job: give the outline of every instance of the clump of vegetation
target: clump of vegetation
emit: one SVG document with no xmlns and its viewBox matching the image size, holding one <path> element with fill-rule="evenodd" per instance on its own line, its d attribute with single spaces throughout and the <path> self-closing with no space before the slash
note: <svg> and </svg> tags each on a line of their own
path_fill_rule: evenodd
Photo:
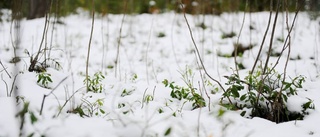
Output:
<svg viewBox="0 0 320 137">
<path fill-rule="evenodd" d="M 309 99 L 303 104 L 301 104 L 301 108 L 302 108 L 300 112 L 293 112 L 288 109 L 287 102 L 289 97 L 298 95 L 298 89 L 303 87 L 302 85 L 305 80 L 304 76 L 298 76 L 288 81 L 283 81 L 283 75 L 273 70 L 268 70 L 268 75 L 263 75 L 260 71 L 247 75 L 243 81 L 237 74 L 233 74 L 228 77 L 228 82 L 226 83 L 229 87 L 223 95 L 222 97 L 221 104 L 229 109 L 234 110 L 242 110 L 241 114 L 242 116 L 246 115 L 248 109 L 250 117 L 259 117 L 264 118 L 277 123 L 286 121 L 303 119 L 304 116 L 308 114 L 307 111 L 309 109 L 314 109 L 315 107 L 311 100 Z M 224 100 L 227 97 L 235 99 L 231 102 L 225 103 Z"/>
<path fill-rule="evenodd" d="M 182 75 L 182 79 L 185 83 L 188 86 L 186 87 L 180 86 L 175 84 L 175 82 L 170 82 L 166 79 L 162 81 L 162 82 L 166 88 L 167 87 L 171 88 L 171 91 L 170 96 L 173 98 L 180 100 L 184 99 L 189 101 L 192 102 L 193 109 L 204 107 L 206 106 L 206 103 L 204 99 L 201 95 L 196 92 L 197 89 L 195 88 L 194 87 L 192 82 L 193 78 L 193 74 L 191 69 L 187 68 L 185 72 L 180 74 Z"/>
<path fill-rule="evenodd" d="M 103 72 L 97 72 L 97 74 L 96 72 L 92 78 L 89 76 L 83 81 L 86 86 L 87 82 L 88 82 L 87 92 L 88 91 L 90 91 L 96 93 L 102 93 L 102 92 L 104 89 L 104 85 L 102 84 L 102 80 L 106 79 L 105 78 L 105 76 L 101 73 Z"/>
<path fill-rule="evenodd" d="M 223 33 L 221 37 L 222 39 L 231 38 L 235 37 L 236 35 L 236 33 L 232 31 L 233 32 L 227 33 Z"/>
<path fill-rule="evenodd" d="M 105 114 L 106 113 L 104 109 L 103 110 L 104 100 L 102 99 L 97 99 L 96 101 L 92 102 L 84 98 L 82 100 L 82 104 L 81 104 L 75 108 L 71 110 L 67 111 L 67 113 L 70 113 L 77 114 L 82 117 L 87 116 L 85 117 L 101 116 Z"/>
<path fill-rule="evenodd" d="M 159 32 L 157 36 L 157 37 L 161 38 L 166 36 L 167 35 L 163 32 Z"/>
<path fill-rule="evenodd" d="M 205 101 L 203 97 L 197 93 L 195 88 L 183 87 L 180 86 L 175 84 L 175 82 L 170 82 L 166 79 L 161 82 L 165 85 L 165 87 L 171 88 L 171 91 L 170 96 L 173 98 L 180 100 L 185 99 L 191 102 L 192 102 L 193 109 L 199 108 L 201 107 L 205 107 L 206 105 Z"/>
<path fill-rule="evenodd" d="M 41 86 L 42 87 L 47 88 L 51 88 L 48 86 L 50 85 L 48 84 L 53 82 L 51 78 L 51 74 L 50 74 L 46 72 L 40 72 L 42 73 L 38 73 L 37 78 L 38 76 L 37 84 Z"/>
</svg>

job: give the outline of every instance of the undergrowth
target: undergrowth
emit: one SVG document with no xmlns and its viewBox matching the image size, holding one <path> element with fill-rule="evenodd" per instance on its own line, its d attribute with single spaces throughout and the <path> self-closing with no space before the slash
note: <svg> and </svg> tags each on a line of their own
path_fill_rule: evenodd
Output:
<svg viewBox="0 0 320 137">
<path fill-rule="evenodd" d="M 184 99 L 193 103 L 192 104 L 193 109 L 204 107 L 206 106 L 206 103 L 203 97 L 198 93 L 197 92 L 197 88 L 194 87 L 192 83 L 193 75 L 192 71 L 191 69 L 187 69 L 184 73 L 181 73 L 183 81 L 184 81 L 187 86 L 186 87 L 175 84 L 175 82 L 171 82 L 166 79 L 165 79 L 161 82 L 163 83 L 165 87 L 169 87 L 171 89 L 170 96 L 173 98 L 180 100 Z"/>
<path fill-rule="evenodd" d="M 231 76 L 227 76 L 228 82 L 225 84 L 229 86 L 226 91 L 222 96 L 221 100 L 221 104 L 227 108 L 231 110 L 240 110 L 242 116 L 259 117 L 267 119 L 278 123 L 287 121 L 296 120 L 302 120 L 306 114 L 308 116 L 308 110 L 316 108 L 315 107 L 311 99 L 306 99 L 305 103 L 301 104 L 301 112 L 296 112 L 288 109 L 288 98 L 293 96 L 297 96 L 303 87 L 303 83 L 305 80 L 305 76 L 299 76 L 292 78 L 287 81 L 283 81 L 283 74 L 280 74 L 274 70 L 269 69 L 267 75 L 262 75 L 261 71 L 256 71 L 255 73 L 247 75 L 242 81 L 237 74 L 232 74 Z M 228 97 L 233 98 L 233 102 L 227 102 L 223 101 Z"/>
</svg>

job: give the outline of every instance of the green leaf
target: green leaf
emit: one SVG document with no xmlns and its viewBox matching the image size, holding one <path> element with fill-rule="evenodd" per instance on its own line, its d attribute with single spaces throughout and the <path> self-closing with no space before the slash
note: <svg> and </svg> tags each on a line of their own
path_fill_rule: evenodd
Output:
<svg viewBox="0 0 320 137">
<path fill-rule="evenodd" d="M 167 81 L 169 80 L 165 79 L 161 82 L 166 86 L 164 87 L 167 87 L 169 82 Z"/>
<path fill-rule="evenodd" d="M 241 101 L 245 100 L 247 96 L 246 95 L 245 93 L 244 96 L 243 94 L 240 98 L 240 102 Z"/>
<path fill-rule="evenodd" d="M 287 102 L 288 99 L 287 95 L 283 94 L 282 95 L 282 96 L 285 102 Z"/>
<path fill-rule="evenodd" d="M 159 113 L 163 113 L 164 112 L 160 107 L 158 110 Z"/>
<path fill-rule="evenodd" d="M 219 117 L 223 116 L 226 111 L 220 108 L 218 112 L 218 117 Z"/>
<path fill-rule="evenodd" d="M 98 99 L 97 102 L 99 106 L 103 106 L 103 101 L 100 99 Z"/>
<path fill-rule="evenodd" d="M 243 116 L 246 114 L 246 111 L 242 111 L 240 115 Z"/>
<path fill-rule="evenodd" d="M 231 91 L 233 95 L 233 97 L 238 98 L 240 95 L 237 88 L 232 88 Z"/>
<path fill-rule="evenodd" d="M 27 137 L 33 137 L 35 133 L 33 132 L 34 133 L 30 133 Z"/>
<path fill-rule="evenodd" d="M 33 112 L 30 112 L 30 119 L 32 124 L 33 124 L 38 121 L 37 117 L 35 116 Z"/>
<path fill-rule="evenodd" d="M 38 76 L 37 84 L 38 83 L 41 81 L 41 76 Z"/>
<path fill-rule="evenodd" d="M 284 82 L 285 86 L 283 90 L 286 90 L 291 87 L 291 84 L 290 84 L 286 82 Z"/>
<path fill-rule="evenodd" d="M 165 131 L 164 136 L 168 136 L 171 132 L 171 127 L 169 128 Z"/>
<path fill-rule="evenodd" d="M 105 114 L 105 111 L 103 109 L 99 109 L 102 114 Z"/>
</svg>

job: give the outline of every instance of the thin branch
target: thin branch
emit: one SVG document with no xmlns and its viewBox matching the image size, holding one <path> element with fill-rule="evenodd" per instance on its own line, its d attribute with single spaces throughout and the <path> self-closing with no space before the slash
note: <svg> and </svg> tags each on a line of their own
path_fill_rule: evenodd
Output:
<svg viewBox="0 0 320 137">
<path fill-rule="evenodd" d="M 246 0 L 245 9 L 244 13 L 243 14 L 243 18 L 239 34 L 237 38 L 237 41 L 234 48 L 235 48 L 234 51 L 235 51 L 234 58 L 235 67 L 237 75 L 240 77 L 239 74 L 238 64 L 237 61 L 238 51 L 239 41 L 243 28 L 243 27 L 245 23 L 246 11 L 248 4 L 248 0 Z"/>
<path fill-rule="evenodd" d="M 72 94 L 65 102 L 59 110 L 59 111 L 57 115 L 58 116 L 59 116 L 63 109 L 66 105 L 73 97 L 76 93 L 80 91 L 81 90 L 78 90 Z M 80 89 L 81 89 L 81 88 L 80 87 Z"/>
<path fill-rule="evenodd" d="M 293 19 L 292 24 L 290 27 L 290 30 L 289 30 L 284 43 L 283 48 L 281 51 L 279 56 L 276 62 L 272 68 L 270 70 L 272 71 L 278 64 L 282 55 L 285 50 L 286 49 L 290 46 L 289 45 L 291 37 L 291 33 L 294 27 L 297 17 L 298 14 L 300 10 L 300 6 L 295 13 L 295 15 Z M 288 24 L 287 26 L 289 27 Z"/>
<path fill-rule="evenodd" d="M 148 39 L 148 44 L 147 44 L 145 56 L 146 56 L 146 67 L 145 65 L 146 69 L 146 75 L 148 86 L 149 84 L 149 80 L 148 65 L 148 56 L 149 48 L 151 40 L 151 35 L 153 30 L 153 26 L 154 18 L 152 17 L 151 25 L 149 34 Z"/>
<path fill-rule="evenodd" d="M 265 74 L 268 67 L 269 60 L 271 55 L 273 44 L 273 40 L 276 27 L 279 10 L 280 6 L 280 0 L 277 0 L 277 7 L 275 16 L 272 30 L 271 35 L 269 46 L 268 54 L 266 60 L 265 65 L 263 69 L 262 75 L 263 75 Z"/>
<path fill-rule="evenodd" d="M 255 69 L 259 59 L 262 52 L 262 51 L 264 44 L 264 43 L 266 39 L 266 37 L 268 33 L 269 28 L 271 23 L 272 11 L 272 0 L 271 0 L 269 17 L 267 27 L 264 34 L 261 45 L 260 46 L 258 54 L 253 66 L 251 70 L 251 73 L 253 73 Z"/>
<path fill-rule="evenodd" d="M 118 67 L 120 70 L 120 65 L 119 56 L 120 52 L 121 38 L 122 30 L 124 22 L 125 16 L 126 18 L 127 5 L 127 1 L 125 1 L 125 6 L 124 13 L 122 19 L 120 28 L 119 33 L 118 43 L 117 47 L 117 51 L 115 65 L 115 77 L 117 77 L 117 71 Z M 120 75 L 120 79 L 121 81 L 121 77 Z M 119 72 L 120 74 L 120 71 Z"/>
<path fill-rule="evenodd" d="M 43 111 L 44 104 L 46 97 L 52 94 L 53 94 L 54 91 L 68 78 L 68 76 L 66 77 L 59 82 L 58 85 L 57 85 L 53 88 L 49 94 L 44 94 L 43 99 L 41 105 L 40 111 L 40 115 L 42 115 L 42 111 Z"/>
<path fill-rule="evenodd" d="M 0 63 L 6 73 L 9 77 L 11 80 L 11 75 L 8 73 L 7 68 L 5 68 L 1 60 L 0 59 Z"/>
<path fill-rule="evenodd" d="M 94 17 L 95 13 L 94 0 L 92 0 L 92 20 L 91 29 L 89 42 L 88 47 L 87 57 L 86 64 L 86 92 L 88 92 L 89 86 L 89 80 L 88 82 L 89 78 L 88 79 L 89 75 L 88 77 L 89 60 L 90 54 L 91 44 L 93 32 L 94 26 Z"/>
<path fill-rule="evenodd" d="M 187 19 L 185 9 L 183 4 L 181 3 L 180 2 L 181 8 L 182 6 L 184 18 L 188 27 L 190 35 L 191 38 L 196 52 L 196 54 L 203 69 L 206 75 L 212 80 L 216 82 L 223 91 L 223 92 L 227 92 L 226 91 L 220 82 L 212 77 L 207 71 L 200 56 L 200 53 L 198 48 L 195 42 L 191 28 Z M 228 97 L 227 97 L 230 103 L 232 104 L 232 102 L 230 98 Z"/>
<path fill-rule="evenodd" d="M 14 84 L 15 86 L 16 79 L 19 73 L 15 75 L 13 82 L 11 86 L 11 88 L 9 96 L 11 97 L 13 92 L 14 90 L 15 92 L 14 88 Z"/>
<path fill-rule="evenodd" d="M 49 27 L 48 15 L 46 12 L 45 17 L 45 25 L 44 27 L 42 36 L 40 45 L 38 49 L 38 52 L 37 52 L 35 57 L 33 58 L 31 58 L 30 63 L 31 63 L 28 69 L 29 72 L 31 72 L 35 70 L 35 66 L 38 61 L 39 56 L 41 52 L 43 43 L 46 35 L 45 36 L 47 29 L 48 25 Z"/>
<path fill-rule="evenodd" d="M 1 78 L 5 85 L 7 93 L 7 97 L 9 97 L 9 91 L 7 82 L 3 79 L 3 75 L 1 73 Z"/>
</svg>

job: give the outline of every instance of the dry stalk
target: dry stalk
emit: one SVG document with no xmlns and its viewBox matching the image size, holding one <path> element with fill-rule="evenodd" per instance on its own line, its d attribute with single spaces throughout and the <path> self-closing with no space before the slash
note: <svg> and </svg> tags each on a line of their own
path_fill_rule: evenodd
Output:
<svg viewBox="0 0 320 137">
<path fill-rule="evenodd" d="M 234 59 L 235 67 L 237 75 L 240 77 L 239 74 L 239 72 L 237 60 L 238 52 L 239 40 L 242 32 L 246 17 L 246 11 L 248 4 L 248 0 L 246 0 L 245 9 L 244 13 L 243 14 L 243 18 L 241 26 L 238 37 L 237 36 L 237 41 L 234 48 L 235 48 L 234 51 L 235 51 L 234 54 L 235 52 Z"/>
<path fill-rule="evenodd" d="M 88 92 L 89 86 L 89 80 L 88 82 L 89 78 L 88 73 L 89 60 L 90 54 L 91 44 L 93 32 L 94 26 L 94 17 L 95 13 L 94 0 L 92 0 L 92 20 L 91 29 L 89 41 L 88 48 L 87 56 L 86 65 L 86 92 Z"/>
<path fill-rule="evenodd" d="M 120 79 L 121 81 L 120 65 L 120 61 L 119 57 L 120 51 L 121 40 L 122 36 L 121 38 L 122 30 L 123 26 L 125 17 L 126 17 L 127 5 L 127 1 L 125 1 L 125 6 L 124 13 L 122 19 L 120 28 L 119 33 L 118 43 L 117 47 L 117 51 L 115 65 L 115 77 L 117 77 L 117 71 L 119 67 L 119 71 Z"/>
<path fill-rule="evenodd" d="M 43 111 L 44 104 L 46 97 L 51 96 L 49 95 L 53 94 L 54 91 L 68 78 L 68 76 L 63 79 L 53 88 L 49 94 L 44 94 L 43 99 L 41 104 L 40 113 L 39 111 L 40 115 L 42 115 L 42 111 Z"/>
<path fill-rule="evenodd" d="M 262 75 L 264 75 L 265 74 L 268 67 L 269 59 L 270 59 L 273 45 L 273 40 L 275 32 L 277 22 L 278 16 L 280 5 L 280 0 L 277 0 L 277 7 L 275 16 L 272 30 L 270 40 L 269 47 L 266 60 L 263 70 Z"/>
<path fill-rule="evenodd" d="M 186 16 L 186 12 L 183 4 L 181 2 L 180 4 L 183 10 L 183 15 L 186 22 L 187 26 L 189 30 L 190 36 L 194 46 L 196 53 L 195 53 L 197 58 L 201 65 L 206 75 L 207 76 L 212 80 L 216 82 L 223 91 L 223 92 L 227 92 L 226 91 L 220 82 L 212 77 L 207 71 L 201 57 L 199 50 L 195 41 L 194 38 L 190 25 Z M 233 104 L 230 98 L 227 95 L 227 98 L 230 104 Z"/>
</svg>

